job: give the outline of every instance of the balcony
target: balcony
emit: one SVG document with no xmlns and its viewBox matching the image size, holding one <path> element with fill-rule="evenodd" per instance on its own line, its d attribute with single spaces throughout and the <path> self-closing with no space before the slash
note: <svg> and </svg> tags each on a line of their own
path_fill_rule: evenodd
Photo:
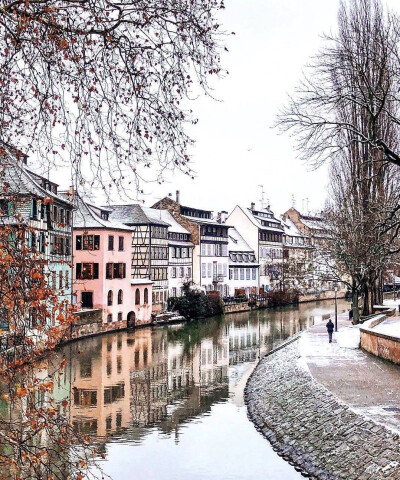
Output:
<svg viewBox="0 0 400 480">
<path fill-rule="evenodd" d="M 214 275 L 213 278 L 213 284 L 223 283 L 224 279 L 224 276 L 222 275 Z"/>
</svg>

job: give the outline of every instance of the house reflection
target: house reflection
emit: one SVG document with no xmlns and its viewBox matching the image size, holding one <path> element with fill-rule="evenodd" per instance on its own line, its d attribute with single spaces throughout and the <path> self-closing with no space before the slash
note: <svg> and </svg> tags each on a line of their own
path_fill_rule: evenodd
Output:
<svg viewBox="0 0 400 480">
<path fill-rule="evenodd" d="M 154 427 L 161 433 L 178 435 L 179 426 L 209 411 L 214 403 L 228 400 L 234 382 L 229 382 L 230 367 L 257 360 L 262 354 L 297 332 L 310 326 L 317 320 L 323 320 L 327 312 L 314 306 L 301 305 L 296 309 L 292 308 L 271 310 L 267 314 L 261 310 L 249 313 L 239 313 L 229 318 L 218 318 L 176 326 L 139 329 L 133 332 L 110 333 L 105 336 L 89 338 L 68 346 L 64 351 L 70 356 L 71 408 L 71 420 L 79 431 L 103 438 L 115 434 L 127 441 L 138 441 Z"/>
<path fill-rule="evenodd" d="M 70 359 L 72 383 L 71 394 L 72 399 L 71 420 L 80 432 L 102 437 L 119 432 L 130 427 L 146 427 L 157 424 L 164 433 L 175 429 L 180 422 L 199 414 L 211 405 L 221 395 L 226 398 L 228 394 L 228 382 L 229 346 L 228 337 L 216 342 L 211 339 L 202 339 L 200 344 L 186 351 L 180 342 L 167 343 L 167 329 L 158 329 L 144 328 L 133 333 L 124 332 L 88 339 L 74 344 L 70 352 Z"/>
</svg>

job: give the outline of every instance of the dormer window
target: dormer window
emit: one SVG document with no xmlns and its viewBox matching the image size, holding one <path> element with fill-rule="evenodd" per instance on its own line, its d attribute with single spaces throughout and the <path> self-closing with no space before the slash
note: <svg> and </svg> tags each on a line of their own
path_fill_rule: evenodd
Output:
<svg viewBox="0 0 400 480">
<path fill-rule="evenodd" d="M 101 213 L 101 218 L 104 220 L 108 220 L 109 218 L 109 213 L 105 211 L 102 210 Z"/>
</svg>

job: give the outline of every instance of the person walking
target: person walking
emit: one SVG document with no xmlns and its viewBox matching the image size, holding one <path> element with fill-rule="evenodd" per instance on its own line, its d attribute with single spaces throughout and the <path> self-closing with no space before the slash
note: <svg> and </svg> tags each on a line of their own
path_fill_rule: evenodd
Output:
<svg viewBox="0 0 400 480">
<path fill-rule="evenodd" d="M 329 339 L 329 343 L 332 343 L 332 337 L 334 329 L 334 324 L 330 318 L 328 322 L 326 325 L 326 326 L 328 333 Z"/>
</svg>

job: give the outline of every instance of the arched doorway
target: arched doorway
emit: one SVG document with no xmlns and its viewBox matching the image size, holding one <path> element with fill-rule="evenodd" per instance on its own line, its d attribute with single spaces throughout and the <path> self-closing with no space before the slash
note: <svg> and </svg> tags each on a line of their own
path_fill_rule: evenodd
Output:
<svg viewBox="0 0 400 480">
<path fill-rule="evenodd" d="M 127 328 L 133 328 L 135 327 L 136 317 L 135 312 L 132 311 L 128 314 L 127 319 Z"/>
</svg>

